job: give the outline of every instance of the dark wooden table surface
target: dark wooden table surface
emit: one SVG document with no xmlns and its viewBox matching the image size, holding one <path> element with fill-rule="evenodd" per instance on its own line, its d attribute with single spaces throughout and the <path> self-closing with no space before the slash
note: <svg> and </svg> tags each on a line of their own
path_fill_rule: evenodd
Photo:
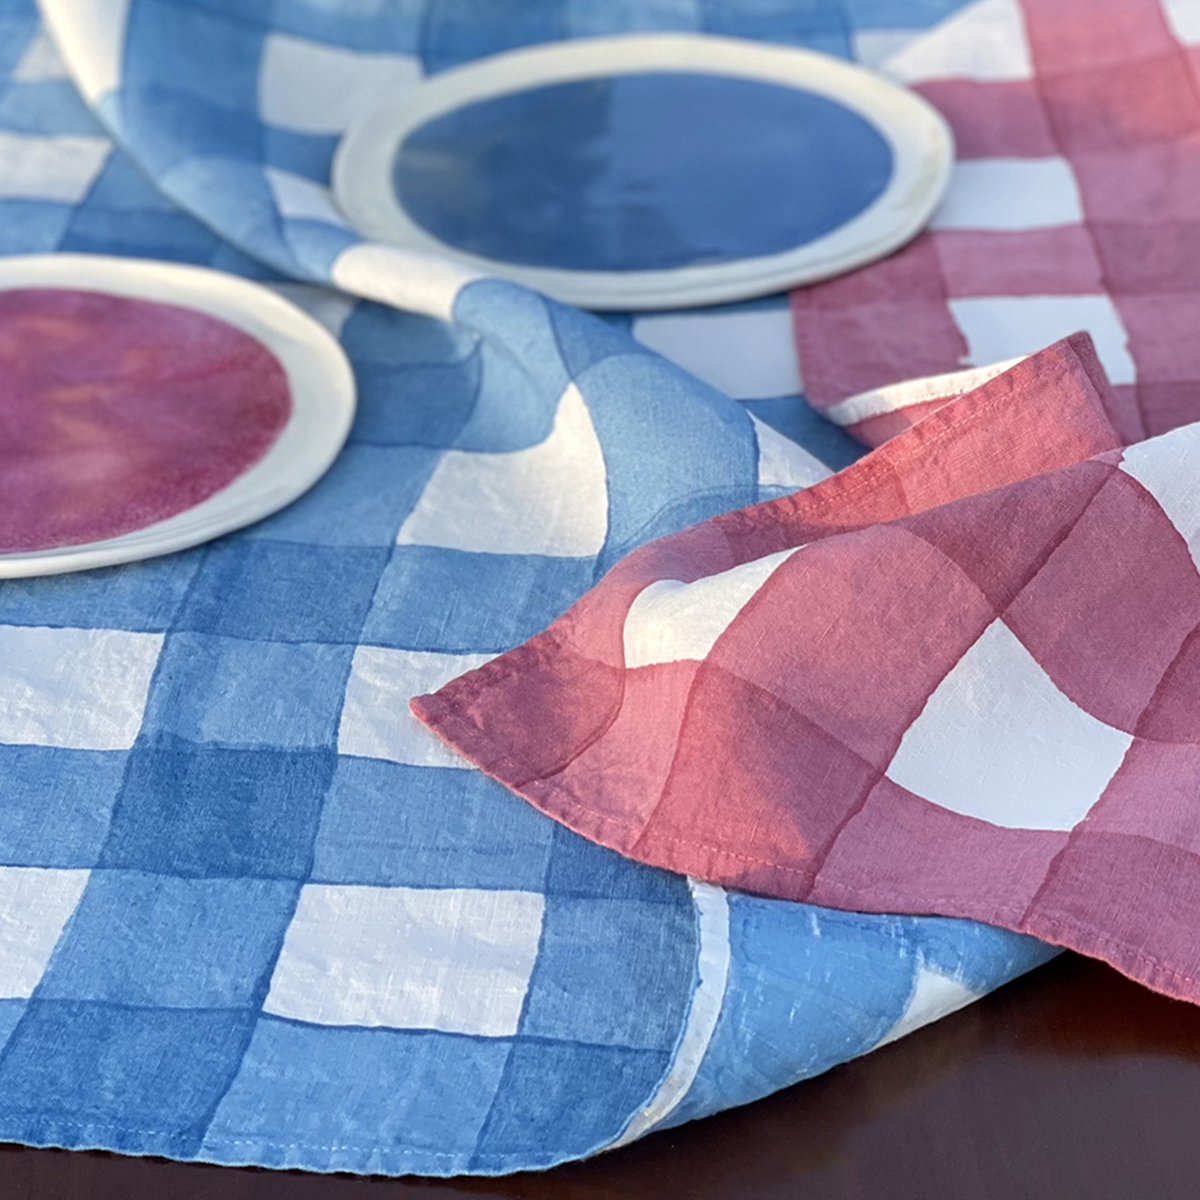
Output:
<svg viewBox="0 0 1200 1200">
<path fill-rule="evenodd" d="M 0 1196 L 5 1200 L 358 1200 L 448 1200 L 489 1197 L 529 1200 L 769 1200 L 795 1197 L 810 1200 L 1193 1200 L 1200 1198 L 1200 1009 L 1155 996 L 1095 962 L 1065 956 L 954 1016 L 878 1052 L 750 1106 L 650 1138 L 617 1152 L 547 1173 L 490 1180 L 389 1180 L 224 1168 L 113 1156 L 0 1146 Z"/>
</svg>

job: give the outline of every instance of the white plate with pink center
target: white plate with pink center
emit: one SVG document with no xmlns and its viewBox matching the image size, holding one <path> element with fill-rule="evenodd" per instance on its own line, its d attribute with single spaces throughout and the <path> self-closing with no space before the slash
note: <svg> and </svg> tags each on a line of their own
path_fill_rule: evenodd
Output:
<svg viewBox="0 0 1200 1200">
<path fill-rule="evenodd" d="M 258 284 L 198 267 L 86 255 L 48 255 L 0 259 L 0 578 L 53 574 L 134 561 L 191 547 L 266 517 L 298 498 L 326 472 L 347 438 L 355 409 L 354 377 L 341 347 L 325 328 L 292 304 Z"/>
</svg>

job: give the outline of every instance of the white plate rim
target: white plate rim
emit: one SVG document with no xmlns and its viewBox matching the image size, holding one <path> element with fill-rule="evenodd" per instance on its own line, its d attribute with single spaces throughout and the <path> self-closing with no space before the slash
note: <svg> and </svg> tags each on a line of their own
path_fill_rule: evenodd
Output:
<svg viewBox="0 0 1200 1200">
<path fill-rule="evenodd" d="M 47 254 L 0 258 L 0 290 L 43 287 L 92 292 L 158 302 L 190 309 L 226 321 L 266 345 L 283 367 L 291 390 L 291 411 L 286 425 L 262 458 L 225 487 L 189 509 L 138 530 L 107 539 L 51 549 L 0 553 L 0 579 L 49 575 L 132 562 L 189 548 L 260 520 L 293 502 L 326 473 L 346 441 L 357 405 L 353 373 L 341 346 L 322 325 L 291 303 L 262 285 L 206 268 L 182 264 L 85 254 Z"/>
<path fill-rule="evenodd" d="M 338 145 L 331 174 L 335 199 L 352 226 L 367 238 L 459 261 L 474 270 L 514 280 L 568 303 L 601 310 L 652 310 L 732 302 L 830 278 L 888 254 L 911 239 L 927 223 L 945 192 L 954 158 L 953 134 L 942 115 L 920 96 L 856 64 L 804 49 L 703 34 L 649 34 L 583 39 L 510 51 L 458 67 L 393 93 L 352 124 Z M 893 153 L 894 173 L 883 193 L 867 208 L 825 236 L 782 253 L 717 264 L 647 271 L 578 271 L 512 264 L 467 253 L 439 240 L 412 220 L 398 202 L 391 184 L 391 163 L 406 134 L 433 118 L 467 104 L 552 83 L 649 71 L 701 71 L 772 82 L 825 95 L 864 117 L 887 140 Z"/>
</svg>

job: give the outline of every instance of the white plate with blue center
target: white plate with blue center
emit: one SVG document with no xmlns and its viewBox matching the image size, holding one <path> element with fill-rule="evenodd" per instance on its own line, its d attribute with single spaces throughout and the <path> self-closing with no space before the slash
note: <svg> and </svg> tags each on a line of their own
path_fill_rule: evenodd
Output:
<svg viewBox="0 0 1200 1200">
<path fill-rule="evenodd" d="M 473 269 L 514 279 L 564 301 L 600 310 L 659 309 L 734 301 L 824 279 L 884 256 L 919 233 L 944 193 L 953 159 L 953 138 L 943 118 L 922 98 L 863 68 L 814 52 L 718 37 L 667 34 L 579 40 L 507 53 L 454 69 L 389 97 L 348 131 L 334 161 L 334 191 L 339 204 L 353 226 L 366 237 L 456 260 Z"/>
</svg>

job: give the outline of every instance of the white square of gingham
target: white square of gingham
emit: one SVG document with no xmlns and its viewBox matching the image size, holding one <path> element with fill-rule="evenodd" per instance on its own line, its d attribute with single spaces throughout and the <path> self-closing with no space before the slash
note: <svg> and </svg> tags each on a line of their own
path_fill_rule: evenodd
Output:
<svg viewBox="0 0 1200 1200">
<path fill-rule="evenodd" d="M 1043 668 L 1001 620 L 992 623 L 937 687 L 914 723 L 907 729 L 886 775 L 906 789 L 943 808 L 1005 827 L 1068 830 L 1080 822 L 1105 790 L 1133 740 L 1131 735 L 1110 726 L 1083 710 L 1059 690 Z"/>
<path fill-rule="evenodd" d="M 131 748 L 140 729 L 152 677 L 163 642 L 162 634 L 135 633 L 122 630 L 0 626 L 0 743 L 41 745 L 72 749 L 119 750 Z"/>
<path fill-rule="evenodd" d="M 77 905 L 90 876 L 89 870 L 3 866 L 0 870 L 0 999 L 28 999 L 39 983 L 64 927 Z"/>
<path fill-rule="evenodd" d="M 490 654 L 461 654 L 395 649 L 373 646 L 359 646 L 355 652 L 339 725 L 338 750 L 343 755 L 377 758 L 424 767 L 468 768 L 470 764 L 417 721 L 408 707 L 411 698 L 437 689 L 455 677 L 481 666 L 495 656 Z"/>
<path fill-rule="evenodd" d="M 273 976 L 264 1012 L 317 1024 L 421 1029 L 496 1037 L 515 1035 L 538 951 L 545 897 L 535 892 L 473 889 L 437 889 L 311 884 L 304 887 Z"/>
</svg>

